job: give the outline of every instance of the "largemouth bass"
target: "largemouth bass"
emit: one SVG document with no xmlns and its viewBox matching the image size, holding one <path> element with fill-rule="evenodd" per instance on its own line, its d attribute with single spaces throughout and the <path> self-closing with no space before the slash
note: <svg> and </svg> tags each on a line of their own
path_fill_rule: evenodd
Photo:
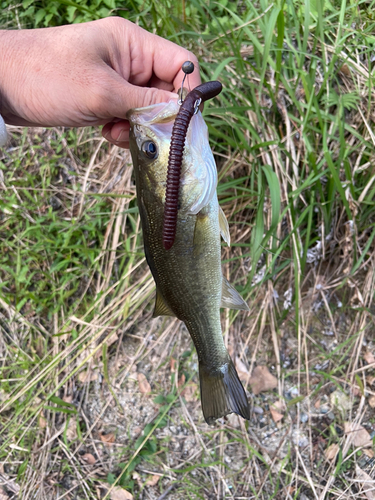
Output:
<svg viewBox="0 0 375 500">
<path fill-rule="evenodd" d="M 173 124 L 179 109 L 178 103 L 172 102 L 130 110 L 128 114 L 130 125 L 130 147 L 135 173 L 138 205 L 143 229 L 145 255 L 156 284 L 156 299 L 154 316 L 165 315 L 175 316 L 184 322 L 192 338 L 198 354 L 202 410 L 207 423 L 211 424 L 219 417 L 234 412 L 246 419 L 250 418 L 249 406 L 245 391 L 239 379 L 235 368 L 223 341 L 220 318 L 220 306 L 248 310 L 248 306 L 237 292 L 222 275 L 220 233 L 229 245 L 229 230 L 225 216 L 219 206 L 216 193 L 217 173 L 215 162 L 209 146 L 207 128 L 200 112 L 193 116 L 186 137 L 181 174 L 177 226 L 174 244 L 170 250 L 163 249 L 162 233 L 166 186 L 168 156 Z"/>
</svg>

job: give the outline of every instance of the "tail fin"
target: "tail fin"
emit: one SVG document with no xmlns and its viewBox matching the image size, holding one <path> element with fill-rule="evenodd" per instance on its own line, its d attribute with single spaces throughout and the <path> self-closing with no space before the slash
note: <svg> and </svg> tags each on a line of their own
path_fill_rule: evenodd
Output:
<svg viewBox="0 0 375 500">
<path fill-rule="evenodd" d="M 200 384 L 201 400 L 203 414 L 205 419 L 208 424 L 213 424 L 215 420 L 221 417 L 233 412 L 248 420 L 250 419 L 250 410 L 249 405 L 245 391 L 238 377 L 236 370 L 232 361 L 228 355 L 228 361 L 218 370 L 213 371 L 201 362 L 199 364 Z"/>
</svg>

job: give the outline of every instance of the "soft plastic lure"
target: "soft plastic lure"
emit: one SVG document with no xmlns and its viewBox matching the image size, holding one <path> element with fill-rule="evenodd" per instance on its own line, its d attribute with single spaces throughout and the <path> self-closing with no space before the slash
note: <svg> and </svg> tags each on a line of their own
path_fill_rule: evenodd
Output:
<svg viewBox="0 0 375 500">
<path fill-rule="evenodd" d="M 179 191 L 182 160 L 186 136 L 189 124 L 193 116 L 198 110 L 200 104 L 218 95 L 222 89 L 221 83 L 217 81 L 212 81 L 200 85 L 189 92 L 184 100 L 176 117 L 172 131 L 171 141 L 169 153 L 167 173 L 166 194 L 162 239 L 164 248 L 168 250 L 172 247 L 175 239 L 177 219 Z"/>
</svg>

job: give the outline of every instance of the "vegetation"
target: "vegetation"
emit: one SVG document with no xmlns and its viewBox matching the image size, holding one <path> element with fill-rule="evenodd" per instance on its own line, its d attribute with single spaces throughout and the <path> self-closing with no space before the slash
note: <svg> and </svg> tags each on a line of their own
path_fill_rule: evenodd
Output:
<svg viewBox="0 0 375 500">
<path fill-rule="evenodd" d="M 250 314 L 223 310 L 223 332 L 248 391 L 255 393 L 254 366 L 265 366 L 278 378 L 277 388 L 253 396 L 252 420 L 246 424 L 233 414 L 212 427 L 205 425 L 200 409 L 196 355 L 186 329 L 176 319 L 152 318 L 154 285 L 145 261 L 129 153 L 105 143 L 97 129 L 74 130 L 9 128 L 11 139 L 0 154 L 0 498 L 163 498 L 300 499 L 373 498 L 368 481 L 374 478 L 372 440 L 375 434 L 375 352 L 373 299 L 375 284 L 375 115 L 374 98 L 375 22 L 373 1 L 304 0 L 171 1 L 167 0 L 48 0 L 15 2 L 2 0 L 0 19 L 2 28 L 31 28 L 87 21 L 118 14 L 197 53 L 203 80 L 220 79 L 225 91 L 204 110 L 219 171 L 218 197 L 230 223 L 232 247 L 223 247 L 223 272 L 250 303 Z M 364 441 L 357 441 L 359 424 Z"/>
</svg>

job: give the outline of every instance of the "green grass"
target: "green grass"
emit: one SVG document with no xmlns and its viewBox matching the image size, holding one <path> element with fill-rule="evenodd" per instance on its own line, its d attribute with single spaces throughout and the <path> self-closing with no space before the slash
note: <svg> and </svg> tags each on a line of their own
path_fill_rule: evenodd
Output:
<svg viewBox="0 0 375 500">
<path fill-rule="evenodd" d="M 375 429 L 375 413 L 368 400 L 375 393 L 374 370 L 363 361 L 366 351 L 374 353 L 373 328 L 375 205 L 375 126 L 373 53 L 375 45 L 374 2 L 303 1 L 183 2 L 49 1 L 15 3 L 2 1 L 1 24 L 4 28 L 47 26 L 91 20 L 116 13 L 194 51 L 199 56 L 203 80 L 220 79 L 225 91 L 203 111 L 219 171 L 218 196 L 231 226 L 231 249 L 223 247 L 223 272 L 249 301 L 251 313 L 223 312 L 223 329 L 226 341 L 247 370 L 265 364 L 278 379 L 278 388 L 252 397 L 256 410 L 247 424 L 232 416 L 211 429 L 203 422 L 199 402 L 196 357 L 185 328 L 171 319 L 152 319 L 153 283 L 145 262 L 129 154 L 105 143 L 96 153 L 99 130 L 10 129 L 11 139 L 0 155 L 0 495 L 18 494 L 20 498 L 111 498 L 110 487 L 121 486 L 138 498 L 157 498 L 168 490 L 168 498 L 232 498 L 236 499 L 361 498 L 362 483 L 356 480 L 356 465 L 366 470 L 367 454 L 350 444 L 351 435 L 344 432 L 345 422 L 360 421 L 371 434 Z M 343 415 L 329 399 L 335 389 L 349 395 L 352 408 Z M 272 404 L 284 402 L 283 418 L 276 424 L 271 416 Z M 151 394 L 142 394 L 136 379 L 141 372 L 151 384 Z M 340 446 L 336 459 L 326 460 L 324 453 L 332 443 Z M 114 444 L 102 441 L 105 434 L 114 434 Z M 90 452 L 96 464 L 88 464 L 83 457 Z M 161 478 L 151 486 L 148 480 L 154 476 Z"/>
</svg>

